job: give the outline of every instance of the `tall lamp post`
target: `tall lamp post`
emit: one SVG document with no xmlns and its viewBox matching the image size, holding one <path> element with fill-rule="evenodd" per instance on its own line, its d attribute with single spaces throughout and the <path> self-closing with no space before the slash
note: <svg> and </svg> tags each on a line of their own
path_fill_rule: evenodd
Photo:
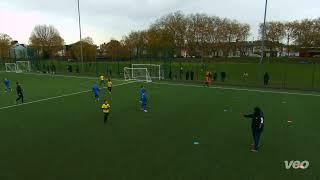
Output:
<svg viewBox="0 0 320 180">
<path fill-rule="evenodd" d="M 81 22 L 80 11 L 80 3 L 79 1 L 81 0 L 77 0 L 78 12 L 78 17 L 79 27 L 80 43 L 80 53 L 81 65 L 82 71 L 84 70 L 83 67 L 83 51 L 82 36 Z"/>
<path fill-rule="evenodd" d="M 262 74 L 263 66 L 263 62 L 265 49 L 265 45 L 266 29 L 266 18 L 267 12 L 268 0 L 266 0 L 265 3 L 264 19 L 262 31 L 262 45 L 261 52 L 260 67 L 261 72 Z"/>
</svg>

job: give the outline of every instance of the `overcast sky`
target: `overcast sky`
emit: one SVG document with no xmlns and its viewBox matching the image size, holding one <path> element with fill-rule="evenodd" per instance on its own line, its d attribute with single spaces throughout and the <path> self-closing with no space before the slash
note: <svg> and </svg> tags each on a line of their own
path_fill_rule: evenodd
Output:
<svg viewBox="0 0 320 180">
<path fill-rule="evenodd" d="M 169 13 L 181 10 L 185 13 L 204 13 L 238 20 L 250 24 L 252 37 L 256 37 L 258 29 L 258 24 L 262 21 L 263 17 L 264 0 L 80 0 L 83 32 L 83 37 L 91 36 L 96 44 L 100 44 L 108 41 L 112 38 L 119 39 L 131 31 L 145 29 L 158 18 Z M 9 34 L 12 38 L 17 40 L 21 43 L 28 43 L 28 40 L 34 26 L 38 24 L 52 24 L 57 28 L 67 44 L 72 43 L 78 40 L 77 4 L 77 0 L 0 0 L 0 33 L 4 33 Z M 268 20 L 288 20 L 320 17 L 320 0 L 269 0 L 268 15 Z"/>
</svg>

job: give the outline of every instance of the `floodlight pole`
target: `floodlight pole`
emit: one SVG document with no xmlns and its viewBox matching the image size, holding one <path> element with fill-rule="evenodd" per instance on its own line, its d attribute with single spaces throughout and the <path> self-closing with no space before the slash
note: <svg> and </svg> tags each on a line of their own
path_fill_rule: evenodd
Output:
<svg viewBox="0 0 320 180">
<path fill-rule="evenodd" d="M 81 65 L 82 71 L 84 70 L 83 67 L 83 51 L 82 36 L 81 22 L 80 11 L 80 3 L 79 1 L 81 0 L 77 0 L 78 9 L 78 13 L 79 27 L 80 43 L 80 53 Z"/>
<path fill-rule="evenodd" d="M 266 0 L 265 3 L 264 19 L 262 30 L 262 38 L 261 42 L 262 41 L 261 53 L 260 64 L 260 68 L 262 74 L 263 67 L 263 63 L 265 48 L 266 31 L 266 20 L 267 12 L 268 0 Z"/>
</svg>

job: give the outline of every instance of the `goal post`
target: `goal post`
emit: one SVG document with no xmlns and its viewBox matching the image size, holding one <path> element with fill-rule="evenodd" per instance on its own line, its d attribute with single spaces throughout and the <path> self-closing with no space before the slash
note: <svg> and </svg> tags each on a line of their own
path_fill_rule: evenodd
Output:
<svg viewBox="0 0 320 180">
<path fill-rule="evenodd" d="M 132 66 L 130 67 L 135 68 L 147 68 L 148 71 L 150 76 L 152 79 L 156 79 L 161 80 L 162 76 L 161 75 L 161 65 L 155 64 L 132 64 Z"/>
<path fill-rule="evenodd" d="M 16 71 L 17 73 L 26 72 L 31 72 L 31 68 L 30 61 L 16 61 Z"/>
<path fill-rule="evenodd" d="M 5 71 L 8 72 L 16 72 L 17 71 L 17 67 L 16 63 L 5 63 Z"/>
<path fill-rule="evenodd" d="M 137 81 L 152 82 L 152 80 L 150 76 L 149 72 L 147 68 L 133 68 L 125 67 L 124 70 L 124 77 L 126 81 L 132 80 Z"/>
</svg>

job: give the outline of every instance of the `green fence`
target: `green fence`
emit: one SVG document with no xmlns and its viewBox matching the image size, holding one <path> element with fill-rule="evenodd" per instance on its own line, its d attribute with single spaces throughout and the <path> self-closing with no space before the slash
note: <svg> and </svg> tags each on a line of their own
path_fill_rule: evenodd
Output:
<svg viewBox="0 0 320 180">
<path fill-rule="evenodd" d="M 108 62 L 87 62 L 83 64 L 76 62 L 59 61 L 51 60 L 32 61 L 32 70 L 41 73 L 47 73 L 51 71 L 54 64 L 56 74 L 63 74 L 89 76 L 98 76 L 102 74 L 114 78 L 123 78 L 123 73 L 124 67 L 131 67 L 132 62 L 141 64 L 145 63 L 160 64 L 162 74 L 165 80 L 189 82 L 192 83 L 203 83 L 205 74 L 208 71 L 217 73 L 217 80 L 213 83 L 218 84 L 232 85 L 248 87 L 264 87 L 262 75 L 267 71 L 270 76 L 270 81 L 268 87 L 288 89 L 311 90 L 320 91 L 320 64 L 314 62 L 307 64 L 276 62 L 263 64 L 262 68 L 256 63 L 216 62 L 200 61 L 175 61 L 166 59 L 164 60 L 148 60 Z M 226 79 L 222 83 L 221 72 L 226 72 Z M 247 72 L 249 76 L 245 80 L 242 76 L 244 72 Z M 1 64 L 0 69 L 4 71 L 4 64 Z"/>
</svg>

